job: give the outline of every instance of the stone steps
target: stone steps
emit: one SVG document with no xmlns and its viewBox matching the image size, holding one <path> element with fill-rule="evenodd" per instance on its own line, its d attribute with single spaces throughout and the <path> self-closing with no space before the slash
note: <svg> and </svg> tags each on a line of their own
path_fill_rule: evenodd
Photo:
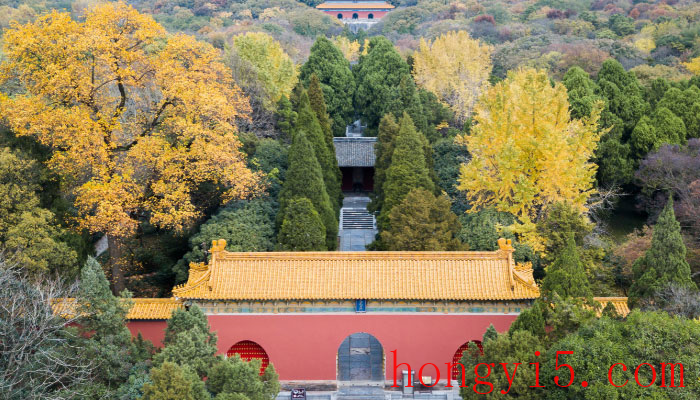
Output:
<svg viewBox="0 0 700 400">
<path fill-rule="evenodd" d="M 341 208 L 341 229 L 376 229 L 375 215 L 368 213 L 366 209 L 354 208 Z"/>
</svg>

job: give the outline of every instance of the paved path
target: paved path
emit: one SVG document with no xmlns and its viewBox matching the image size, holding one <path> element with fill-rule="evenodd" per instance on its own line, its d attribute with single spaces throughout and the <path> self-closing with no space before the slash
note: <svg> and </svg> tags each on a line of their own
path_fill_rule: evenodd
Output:
<svg viewBox="0 0 700 400">
<path fill-rule="evenodd" d="M 356 214 L 363 209 L 366 214 L 366 208 L 370 201 L 369 197 L 349 194 L 346 194 L 341 211 L 341 221 L 339 233 L 340 239 L 340 251 L 365 251 L 368 244 L 374 241 L 377 231 L 373 216 L 372 217 L 371 229 L 367 229 L 367 224 L 356 224 L 344 218 L 343 215 L 351 214 Z"/>
</svg>

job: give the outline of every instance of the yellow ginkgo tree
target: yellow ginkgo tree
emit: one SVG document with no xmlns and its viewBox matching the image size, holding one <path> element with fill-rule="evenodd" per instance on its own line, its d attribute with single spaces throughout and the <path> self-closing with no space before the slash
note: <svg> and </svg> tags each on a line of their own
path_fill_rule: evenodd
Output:
<svg viewBox="0 0 700 400">
<path fill-rule="evenodd" d="M 492 67 L 491 62 L 491 47 L 471 38 L 466 31 L 452 31 L 442 35 L 431 42 L 421 39 L 418 51 L 413 54 L 413 73 L 416 83 L 437 96 L 439 100 L 450 106 L 455 113 L 456 120 L 460 125 L 467 121 L 479 96 L 487 86 Z"/>
<path fill-rule="evenodd" d="M 259 190 L 260 176 L 248 169 L 236 133 L 236 120 L 247 116 L 249 106 L 213 47 L 185 35 L 170 35 L 149 16 L 141 14 L 122 2 L 103 4 L 87 11 L 83 22 L 73 21 L 68 13 L 53 12 L 25 25 L 15 25 L 4 34 L 4 61 L 0 68 L 0 82 L 16 81 L 22 90 L 0 99 L 0 113 L 7 125 L 19 136 L 32 136 L 53 151 L 48 166 L 60 175 L 62 187 L 73 197 L 80 226 L 92 232 L 102 232 L 109 238 L 110 257 L 115 291 L 124 288 L 123 242 L 135 234 L 139 223 L 146 220 L 160 228 L 181 231 L 201 216 L 192 195 L 198 186 L 207 183 L 220 189 L 222 201 L 250 196 Z"/>
<path fill-rule="evenodd" d="M 591 160 L 601 133 L 597 126 L 602 105 L 597 104 L 589 118 L 581 120 L 571 119 L 566 88 L 560 83 L 552 85 L 545 71 L 532 69 L 522 69 L 509 73 L 507 79 L 487 89 L 475 108 L 472 135 L 457 136 L 456 141 L 466 145 L 471 155 L 470 161 L 461 166 L 458 188 L 465 192 L 475 211 L 489 206 L 515 215 L 518 221 L 511 229 L 536 250 L 542 250 L 541 242 L 535 233 L 535 224 L 543 209 L 556 202 L 566 202 L 583 212 L 588 198 L 593 194 L 596 166 Z"/>
<path fill-rule="evenodd" d="M 685 68 L 692 73 L 696 75 L 700 75 L 700 57 L 696 57 L 686 62 L 682 63 Z"/>
<path fill-rule="evenodd" d="M 357 40 L 351 41 L 347 37 L 343 36 L 336 36 L 332 38 L 333 44 L 339 49 L 347 60 L 351 62 L 357 61 L 359 57 L 360 53 L 360 49 L 361 45 Z"/>
</svg>

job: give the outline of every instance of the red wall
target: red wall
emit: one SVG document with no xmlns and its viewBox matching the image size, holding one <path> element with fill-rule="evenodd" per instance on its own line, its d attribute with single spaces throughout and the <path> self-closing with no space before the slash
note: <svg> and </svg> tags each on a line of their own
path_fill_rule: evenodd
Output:
<svg viewBox="0 0 700 400">
<path fill-rule="evenodd" d="M 156 347 L 162 347 L 162 341 L 164 338 L 165 330 L 167 326 L 167 321 L 163 320 L 132 320 L 127 322 L 127 326 L 131 332 L 132 336 L 136 337 L 140 332 L 144 338 L 151 341 Z"/>
<path fill-rule="evenodd" d="M 224 353 L 239 340 L 252 340 L 264 348 L 282 380 L 336 380 L 336 359 L 338 348 L 343 340 L 352 333 L 365 332 L 374 335 L 382 344 L 385 354 L 387 379 L 393 379 L 393 350 L 397 350 L 398 363 L 408 362 L 416 372 L 425 363 L 432 362 L 440 367 L 440 379 L 446 379 L 446 363 L 451 362 L 454 354 L 461 345 L 471 340 L 480 340 L 491 322 L 499 332 L 506 331 L 517 316 L 504 314 L 492 315 L 397 314 L 280 314 L 258 315 L 235 314 L 231 315 L 212 315 L 208 317 L 212 330 L 217 332 L 219 353 Z M 423 372 L 424 376 L 430 375 L 437 378 L 433 368 L 429 366 Z M 400 381 L 400 371 L 397 377 Z"/>
<path fill-rule="evenodd" d="M 352 14 L 357 13 L 359 19 L 368 19 L 368 14 L 372 13 L 375 19 L 381 19 L 388 11 L 335 11 L 325 10 L 324 12 L 336 19 L 338 14 L 342 14 L 344 19 L 352 19 Z"/>
</svg>

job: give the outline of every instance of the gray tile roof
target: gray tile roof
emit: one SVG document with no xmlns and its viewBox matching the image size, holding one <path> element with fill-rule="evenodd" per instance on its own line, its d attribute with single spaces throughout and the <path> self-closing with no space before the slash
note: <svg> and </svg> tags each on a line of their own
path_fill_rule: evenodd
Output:
<svg viewBox="0 0 700 400">
<path fill-rule="evenodd" d="M 337 161 L 340 167 L 374 167 L 375 163 L 375 153 L 374 148 L 377 138 L 375 137 L 361 137 L 357 138 L 343 137 L 337 137 L 333 139 L 334 143 Z"/>
</svg>

